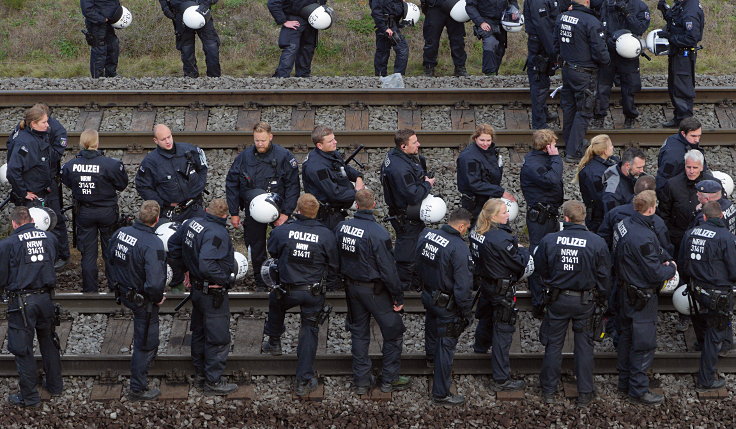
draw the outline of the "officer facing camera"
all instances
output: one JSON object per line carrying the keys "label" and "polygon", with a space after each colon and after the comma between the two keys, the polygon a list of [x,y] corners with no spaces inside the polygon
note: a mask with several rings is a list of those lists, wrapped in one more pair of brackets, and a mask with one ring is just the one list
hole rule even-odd
{"label": "officer facing camera", "polygon": [[[376,76],[386,76],[391,48],[395,51],[394,73],[405,74],[408,61],[409,51],[408,43],[401,33],[401,28],[407,25],[415,25],[419,15],[419,10],[415,4],[401,0],[370,0],[371,14],[375,23],[376,31],[376,50],[374,58],[374,68]],[[416,13],[411,20],[407,21],[407,11]]]}

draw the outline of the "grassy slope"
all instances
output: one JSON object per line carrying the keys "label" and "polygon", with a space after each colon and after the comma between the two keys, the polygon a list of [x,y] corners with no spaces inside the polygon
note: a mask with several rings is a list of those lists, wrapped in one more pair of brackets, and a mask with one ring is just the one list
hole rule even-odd
{"label": "grassy slope", "polygon": [[[89,50],[80,31],[84,26],[78,0],[0,0],[0,77],[32,76],[37,77],[88,77]],[[234,76],[270,76],[276,66],[280,51],[276,45],[278,30],[266,8],[266,0],[222,0],[212,8],[221,40],[221,60],[224,74]],[[367,0],[329,0],[337,14],[337,23],[331,29],[320,32],[320,43],[313,64],[313,75],[373,75],[374,31]],[[128,77],[181,75],[181,62],[175,49],[172,25],[162,14],[156,0],[124,0],[124,4],[134,12],[134,23],[127,29],[118,31],[121,42],[120,74]],[[701,0],[706,13],[706,29],[698,64],[698,73],[731,74],[736,70],[736,56],[732,47],[736,37],[736,2],[728,0]],[[501,74],[521,74],[526,53],[526,35],[510,34],[509,47],[501,70]],[[404,30],[410,45],[410,60],[408,74],[421,74],[422,41],[421,25]],[[481,44],[472,34],[471,24],[467,24],[466,46],[469,56],[467,67],[471,74],[480,74]],[[444,36],[440,52],[439,73],[450,74],[452,69],[447,40]],[[666,72],[666,59],[661,57],[649,62],[642,59],[642,72],[647,73]],[[653,29],[662,26],[661,14],[655,9],[657,0],[646,0],[653,12]],[[201,50],[198,54],[202,74],[204,74],[204,62]]]}

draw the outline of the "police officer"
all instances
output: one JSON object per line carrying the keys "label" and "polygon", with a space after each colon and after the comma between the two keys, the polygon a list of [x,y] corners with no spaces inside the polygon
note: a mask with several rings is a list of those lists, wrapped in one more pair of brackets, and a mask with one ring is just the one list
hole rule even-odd
{"label": "police officer", "polygon": [[320,209],[317,218],[321,221],[331,230],[346,217],[346,210],[354,204],[355,192],[364,188],[362,173],[345,163],[341,154],[337,149],[337,141],[331,128],[319,125],[313,129],[311,137],[315,147],[303,162],[302,167],[302,176],[304,191],[313,195],[320,202]]}
{"label": "police officer", "polygon": [[736,206],[729,200],[723,196],[723,188],[721,182],[717,180],[704,180],[696,184],[697,198],[700,204],[696,209],[696,217],[690,227],[695,227],[704,221],[704,217],[703,206],[707,203],[713,201],[718,202],[722,212],[722,221],[724,225],[731,233],[736,235]]}
{"label": "police officer", "polygon": [[119,160],[106,157],[98,150],[99,136],[97,130],[87,129],[80,134],[80,153],[62,167],[62,182],[71,189],[74,200],[75,239],[82,256],[81,262],[82,276],[82,292],[98,293],[98,233],[101,242],[101,246],[106,267],[105,272],[109,271],[107,264],[109,257],[107,250],[111,236],[118,223],[119,212],[117,192],[123,191],[127,187],[128,177],[123,165]]}
{"label": "police officer", "polygon": [[471,223],[471,213],[461,207],[452,212],[448,218],[448,223],[438,230],[426,228],[421,233],[416,249],[416,257],[417,271],[425,288],[420,297],[426,310],[425,317],[425,348],[428,364],[434,366],[434,376],[431,394],[434,405],[462,405],[466,399],[461,395],[455,395],[450,392],[452,362],[458,339],[464,330],[472,321],[472,258],[463,237],[469,230]]}
{"label": "police officer", "polygon": [[326,4],[326,0],[268,0],[267,6],[276,23],[280,26],[278,45],[282,51],[277,68],[272,77],[289,77],[295,67],[295,77],[311,77],[311,64],[318,41],[318,30],[311,26],[305,18],[300,15],[302,9],[311,4],[318,3],[322,5]]}
{"label": "police officer", "polygon": [[[529,237],[530,249],[534,248],[545,235],[558,230],[558,211],[563,202],[564,194],[562,178],[563,164],[556,146],[557,138],[554,132],[548,129],[534,131],[532,149],[525,157],[520,174],[521,189],[527,204],[527,214],[526,221]],[[544,305],[544,295],[537,276],[533,274],[528,280],[529,287],[532,294],[532,304],[535,317],[542,318]]]}
{"label": "police officer", "polygon": [[128,397],[132,400],[152,400],[160,395],[160,390],[154,387],[148,388],[147,377],[148,369],[156,356],[159,343],[159,306],[165,301],[164,290],[166,279],[166,255],[162,242],[155,233],[154,227],[159,219],[160,207],[156,201],[147,200],[141,205],[137,219],[132,226],[123,227],[114,233],[108,248],[110,267],[109,276],[111,284],[117,291],[116,295],[121,303],[132,310],[134,323],[133,346],[131,365],[130,391]]}
{"label": "police officer", "polygon": [[559,384],[562,359],[562,350],[569,322],[572,322],[574,337],[575,374],[577,381],[578,405],[586,405],[592,400],[595,393],[593,382],[593,332],[595,328],[593,318],[595,306],[605,307],[608,289],[608,277],[610,273],[610,255],[604,240],[585,227],[586,209],[581,201],[569,200],[562,205],[564,220],[562,231],[545,236],[534,253],[534,265],[548,293],[547,310],[540,329],[540,340],[546,347],[539,378],[544,402],[552,403]]}
{"label": "police officer", "polygon": [[554,45],[554,33],[555,23],[560,11],[558,0],[524,0],[524,6],[525,30],[528,36],[527,42],[528,54],[525,66],[527,72],[531,99],[532,119],[532,129],[539,129],[548,128],[547,123],[558,118],[557,113],[549,111],[546,103],[550,90],[550,78],[555,72],[558,67]]}
{"label": "police officer", "polygon": [[12,210],[10,216],[13,232],[6,238],[0,242],[0,292],[8,296],[7,318],[8,316],[7,347],[9,352],[15,355],[16,366],[19,374],[19,393],[9,394],[8,401],[13,405],[23,407],[38,407],[41,399],[37,389],[38,379],[36,360],[33,353],[34,332],[36,333],[39,347],[42,357],[45,376],[45,387],[53,397],[61,395],[63,387],[58,338],[55,332],[55,308],[51,294],[56,282],[56,276],[53,263],[56,257],[56,239],[52,234],[36,229],[27,207],[19,206]]}
{"label": "police officer", "polygon": [[80,3],[86,26],[85,37],[90,49],[90,72],[92,78],[107,77],[115,77],[118,63],[118,59],[120,51],[118,38],[112,25],[115,21],[114,16],[122,11],[119,0],[81,0]]}
{"label": "police officer", "polygon": [[483,123],[477,126],[475,131],[470,140],[470,144],[459,154],[457,161],[457,179],[458,189],[461,194],[461,206],[472,212],[474,221],[480,212],[485,202],[490,198],[505,198],[511,201],[517,200],[500,185],[503,173],[503,161],[494,143],[495,131],[491,125]]}
{"label": "police officer", "polygon": [[563,136],[566,146],[566,161],[577,162],[582,156],[584,136],[594,112],[597,92],[597,76],[599,68],[607,65],[611,61],[604,39],[604,31],[601,24],[590,8],[590,0],[573,0],[572,9],[563,12],[555,25],[555,51],[563,61],[562,75],[563,85],[561,92],[561,106],[563,110]]}
{"label": "police officer", "polygon": [[633,128],[639,114],[634,101],[634,94],[641,90],[641,78],[639,70],[639,56],[632,58],[625,58],[617,53],[615,37],[622,31],[628,31],[639,39],[649,26],[650,22],[650,15],[648,6],[641,0],[608,0],[603,2],[599,10],[601,22],[606,33],[605,38],[611,62],[607,65],[601,67],[598,76],[598,98],[595,112],[596,126],[602,127],[603,119],[607,116],[611,91],[614,81],[620,82],[621,94],[621,102],[625,119],[623,128]]}
{"label": "police officer", "polygon": [[413,217],[409,214],[416,211],[409,207],[417,207],[427,197],[436,180],[427,170],[425,158],[419,154],[420,143],[414,130],[408,129],[397,130],[394,136],[395,147],[388,152],[381,168],[381,181],[384,192],[384,198],[389,209],[390,221],[396,235],[396,249],[395,254],[398,273],[404,290],[411,288],[418,289],[419,285],[414,265],[415,261],[413,251],[416,247],[417,239],[425,226],[422,220]]}
{"label": "police officer", "polygon": [[250,249],[250,255],[254,268],[254,276],[257,290],[266,291],[259,270],[266,258],[266,235],[268,224],[259,222],[250,217],[249,208],[252,197],[264,192],[275,193],[280,197],[279,216],[273,223],[274,226],[279,226],[288,220],[295,208],[300,189],[298,164],[291,152],[279,145],[272,142],[273,136],[270,125],[265,122],[259,122],[253,126],[253,146],[242,151],[235,159],[226,177],[226,193],[232,225],[237,228],[241,224],[240,209],[244,210],[243,226],[245,243]]}
{"label": "police officer", "polygon": [[48,106],[36,104],[25,112],[25,116],[8,140],[9,155],[8,159],[7,176],[12,188],[12,196],[16,205],[35,206],[44,206],[53,210],[56,215],[57,223],[53,231],[57,241],[56,261],[55,268],[62,268],[69,260],[68,234],[61,209],[61,194],[57,184],[58,165],[66,145],[66,131],[57,120],[49,121]]}
{"label": "police officer", "polygon": [[704,26],[704,14],[699,0],[674,0],[673,6],[669,7],[666,0],[659,0],[657,9],[661,11],[664,18],[667,23],[666,30],[659,33],[660,37],[668,39],[670,52],[668,59],[668,89],[674,109],[674,118],[661,124],[665,127],[677,127],[680,121],[685,118],[693,116],[693,100],[695,96],[695,64],[697,56],[698,44],[702,38]]}
{"label": "police officer", "polygon": [[154,128],[154,136],[153,140],[158,147],[147,154],[141,163],[135,179],[136,189],[142,199],[156,201],[162,206],[161,217],[173,222],[181,222],[191,217],[204,215],[202,195],[206,184],[208,164],[204,153],[200,148],[187,143],[175,143],[171,131],[166,125],[158,124]]}
{"label": "police officer", "polygon": [[[658,156],[658,167],[656,176],[658,197],[661,198],[661,193],[667,180],[684,171],[685,167],[685,154],[690,150],[697,150],[705,154],[699,144],[702,134],[702,126],[699,120],[693,117],[689,117],[680,121],[678,133],[669,136],[659,151]],[[703,166],[707,169],[707,164],[703,158]]]}
{"label": "police officer", "polygon": [[613,247],[614,265],[620,289],[618,364],[619,373],[618,390],[628,395],[632,401],[650,405],[662,402],[664,396],[649,391],[649,380],[646,373],[652,364],[656,347],[656,329],[658,300],[657,294],[664,281],[672,278],[676,272],[675,264],[662,248],[653,230],[652,216],[655,212],[657,203],[655,191],[648,190],[640,193],[634,197],[633,203],[636,214],[619,222],[614,229]]}
{"label": "police officer", "polygon": [[370,4],[371,8],[371,15],[374,21],[376,29],[376,50],[374,58],[374,68],[376,76],[387,76],[387,67],[391,48],[395,51],[394,73],[405,74],[408,61],[409,51],[409,47],[407,41],[401,33],[400,29],[405,25],[403,19],[405,2],[402,0],[371,0]]}
{"label": "police officer", "polygon": [[[184,75],[188,77],[197,78],[199,74],[196,61],[195,48],[195,34],[199,36],[205,56],[205,61],[207,69],[206,76],[211,77],[221,77],[221,71],[219,57],[220,40],[215,27],[211,12],[211,6],[216,4],[218,0],[171,0],[171,8],[175,14],[174,21],[176,32],[176,45],[181,54]],[[193,5],[199,5],[198,10],[205,18],[205,23],[203,27],[195,30],[185,25],[183,19],[183,15],[186,9]]]}
{"label": "police officer", "polygon": [[620,161],[606,169],[602,176],[603,186],[603,191],[601,198],[604,214],[616,207],[625,204],[633,199],[634,193],[634,185],[636,181],[641,175],[645,175],[644,170],[646,163],[646,155],[641,149],[634,147],[630,147],[624,151]]}
{"label": "police officer", "polygon": [[368,352],[371,337],[370,318],[374,318],[379,326],[383,337],[382,358],[383,365],[380,388],[382,392],[400,391],[410,387],[410,378],[399,375],[404,326],[400,313],[403,308],[403,293],[394,262],[391,238],[387,230],[375,221],[373,210],[376,205],[374,194],[367,188],[356,193],[357,211],[354,218],[340,223],[335,231],[340,255],[340,270],[347,282],[346,298],[348,305],[348,324],[351,334],[353,361],[353,381],[357,395],[363,395],[368,393],[372,383],[371,362]]}
{"label": "police officer", "polygon": [[591,231],[596,232],[604,217],[604,213],[602,200],[603,186],[603,176],[606,170],[616,163],[618,158],[613,156],[614,149],[610,137],[604,134],[595,136],[591,139],[591,143],[586,150],[578,166],[578,173],[573,181],[578,183],[582,199],[586,207],[586,226]]}
{"label": "police officer", "polygon": [[519,249],[517,238],[513,236],[508,225],[509,214],[503,201],[499,199],[489,199],[483,206],[475,228],[470,233],[470,249],[474,264],[474,282],[480,294],[476,315],[478,322],[475,334],[474,352],[486,353],[493,343],[491,363],[492,373],[491,389],[495,391],[509,391],[520,390],[525,387],[525,381],[511,379],[509,354],[518,311],[515,305],[515,283],[523,276],[529,257],[528,249]]}
{"label": "police officer", "polygon": [[518,9],[518,0],[467,0],[466,5],[466,12],[475,25],[473,29],[475,36],[482,40],[483,49],[482,62],[482,72],[486,75],[497,75],[507,46],[507,32],[501,25],[501,19],[505,10],[511,5]]}
{"label": "police officer", "polygon": [[273,230],[268,242],[268,253],[277,260],[280,282],[280,290],[273,290],[269,297],[269,309],[263,332],[270,337],[263,345],[263,351],[276,355],[281,355],[280,337],[285,331],[284,320],[286,311],[296,305],[300,305],[301,321],[297,351],[298,365],[297,363],[295,394],[301,397],[306,396],[318,387],[318,381],[314,374],[313,363],[316,355],[319,327],[327,318],[331,307],[324,306],[325,298],[324,278],[336,275],[339,269],[339,258],[334,234],[315,218],[321,205],[312,194],[304,194],[298,198],[295,221],[287,223]]}
{"label": "police officer", "polygon": [[716,367],[719,352],[723,345],[730,344],[732,335],[731,324],[731,317],[733,310],[733,295],[732,286],[736,280],[736,242],[733,235],[725,226],[720,205],[715,200],[705,204],[703,208],[703,222],[685,234],[679,256],[680,272],[698,306],[696,313],[692,317],[696,332],[700,331],[699,342],[702,346],[700,365],[696,385],[697,391],[716,390],[725,386],[725,378],[717,379]]}
{"label": "police officer", "polygon": [[232,284],[236,270],[233,247],[226,225],[228,214],[228,207],[225,199],[215,199],[209,204],[205,216],[188,219],[169,239],[169,255],[172,262],[182,265],[183,270],[188,272],[188,279],[191,286],[192,301],[193,307],[191,321],[192,338],[191,343],[192,362],[195,369],[194,381],[196,385],[204,388],[204,393],[210,395],[226,395],[236,390],[238,385],[229,382],[222,376],[230,349],[230,316],[228,290]]}
{"label": "police officer", "polygon": [[468,76],[465,65],[467,57],[465,50],[465,28],[464,23],[457,22],[450,16],[449,12],[443,8],[444,0],[421,0],[421,7],[424,14],[423,35],[424,39],[423,60],[424,74],[431,77],[435,75],[435,68],[437,64],[437,57],[440,45],[440,39],[443,29],[446,28],[454,67],[454,76]]}

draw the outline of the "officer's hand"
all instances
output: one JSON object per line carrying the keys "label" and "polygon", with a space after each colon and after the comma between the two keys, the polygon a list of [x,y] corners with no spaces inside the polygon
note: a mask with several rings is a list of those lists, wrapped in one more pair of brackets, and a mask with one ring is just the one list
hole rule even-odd
{"label": "officer's hand", "polygon": [[517,201],[513,195],[508,192],[504,192],[502,196],[502,198],[508,199],[509,200],[513,202],[515,202]]}
{"label": "officer's hand", "polygon": [[231,223],[234,228],[239,228],[240,226],[240,217],[236,215],[233,215],[229,218],[231,218]]}
{"label": "officer's hand", "polygon": [[285,214],[280,214],[279,218],[274,222],[274,226],[279,226],[285,223],[289,218],[290,217]]}
{"label": "officer's hand", "polygon": [[284,22],[283,26],[291,29],[296,30],[300,25],[299,21],[295,20],[291,20],[293,21],[288,21]]}
{"label": "officer's hand", "polygon": [[492,27],[487,22],[483,22],[480,26],[481,29],[487,32],[491,32],[492,31]]}
{"label": "officer's hand", "polygon": [[363,177],[358,177],[355,182],[355,192],[365,189],[365,184],[362,178]]}
{"label": "officer's hand", "polygon": [[670,33],[665,30],[663,30],[658,33],[658,37],[666,39],[669,39],[670,37]]}
{"label": "officer's hand", "polygon": [[548,155],[552,156],[553,155],[559,155],[559,151],[555,144],[554,146],[551,144],[546,146],[546,150],[548,154]]}
{"label": "officer's hand", "polygon": [[395,312],[399,312],[403,310],[404,306],[403,304],[399,305],[394,304],[393,307],[393,311]]}
{"label": "officer's hand", "polygon": [[167,7],[168,8],[163,9],[163,12],[166,17],[172,20],[176,19],[175,18],[175,16],[171,9]]}
{"label": "officer's hand", "polygon": [[28,191],[25,197],[28,200],[34,200],[38,198],[38,197],[35,193]]}
{"label": "officer's hand", "polygon": [[437,179],[433,178],[428,178],[426,175],[425,177],[425,181],[430,183],[430,186],[434,186],[435,180]]}
{"label": "officer's hand", "polygon": [[183,283],[186,289],[191,289],[191,284],[189,272],[187,271],[186,273],[185,271]]}
{"label": "officer's hand", "polygon": [[211,284],[207,287],[215,289],[219,289],[224,288],[222,287],[224,286]]}
{"label": "officer's hand", "polygon": [[388,37],[392,37],[394,33],[392,29],[389,28],[385,31]]}
{"label": "officer's hand", "polygon": [[166,296],[163,296],[160,302],[156,303],[157,306],[161,306],[165,301],[166,300]]}

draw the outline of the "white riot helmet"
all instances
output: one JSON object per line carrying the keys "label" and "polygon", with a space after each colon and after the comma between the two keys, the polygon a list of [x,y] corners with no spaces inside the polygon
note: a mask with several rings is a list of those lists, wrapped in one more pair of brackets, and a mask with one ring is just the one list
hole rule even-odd
{"label": "white riot helmet", "polygon": [[533,255],[529,251],[526,247],[519,247],[519,253],[523,255],[527,260],[524,272],[522,276],[520,277],[519,281],[525,280],[533,274],[535,268]]}
{"label": "white riot helmet", "polygon": [[677,287],[679,283],[680,279],[679,272],[676,270],[674,277],[664,282],[662,287],[660,291],[660,294],[668,295],[673,293]]}
{"label": "white riot helmet", "polygon": [[241,253],[236,251],[234,253],[234,257],[237,267],[237,271],[235,274],[235,280],[242,280],[247,273],[248,269],[248,261],[246,257]]}
{"label": "white riot helmet", "polygon": [[299,14],[300,16],[308,21],[309,25],[318,30],[324,30],[330,28],[333,22],[333,18],[334,10],[327,6],[314,3],[303,7]]}
{"label": "white riot helmet", "polygon": [[[730,196],[734,190],[734,182],[730,175],[724,172],[720,171],[712,171],[713,177],[721,182],[724,192],[726,197]],[[0,167],[0,181],[2,181],[2,167]]]}
{"label": "white riot helmet", "polygon": [[210,10],[208,9],[200,12],[200,6],[193,2],[192,5],[186,8],[183,14],[183,21],[186,26],[191,29],[197,30],[202,28],[206,24],[207,20],[210,16]]}
{"label": "white riot helmet", "polygon": [[628,30],[619,30],[613,33],[613,40],[615,41],[616,51],[621,57],[631,59],[636,58],[641,54],[642,48],[640,39],[636,37]]}
{"label": "white riot helmet", "polygon": [[434,223],[440,222],[446,214],[447,210],[447,205],[443,199],[430,194],[419,204],[407,207],[407,216],[411,219],[417,219],[423,221],[423,222]]}
{"label": "white riot helmet", "polygon": [[4,165],[0,166],[0,183],[5,184],[3,183],[8,183],[7,174],[7,164],[2,164]]}
{"label": "white riot helmet", "polygon": [[266,286],[270,288],[274,288],[280,286],[280,280],[277,262],[276,258],[269,258],[262,264],[260,272],[261,278]]}
{"label": "white riot helmet", "polygon": [[411,2],[407,1],[403,4],[404,12],[402,18],[404,24],[413,26],[417,24],[421,16],[421,12],[419,7],[415,4]]}
{"label": "white riot helmet", "polygon": [[518,203],[505,198],[501,198],[502,202],[503,201],[507,208],[508,214],[509,212],[509,217],[508,221],[511,222],[515,220],[518,215],[519,209]]}
{"label": "white riot helmet", "polygon": [[281,197],[275,193],[263,193],[252,198],[249,207],[250,218],[251,217],[259,223],[271,223],[278,219],[280,213],[279,209],[282,201]]}
{"label": "white riot helmet", "polygon": [[465,8],[466,4],[466,0],[445,0],[442,5],[442,9],[447,13],[449,13],[450,17],[457,22],[464,23],[470,20],[470,18]]}
{"label": "white riot helmet", "polygon": [[[517,7],[513,5],[509,5],[507,9],[504,12],[501,18],[501,23],[504,29],[508,32],[521,32],[523,28],[524,22],[524,17],[521,11]],[[514,19],[514,15],[516,15],[516,19]]]}
{"label": "white riot helmet", "polygon": [[167,272],[166,277],[166,281],[165,286],[168,287],[169,287],[173,277],[173,271],[170,265],[168,264],[166,264]]}
{"label": "white riot helmet", "polygon": [[176,231],[181,225],[180,223],[176,222],[167,222],[158,226],[155,231],[156,234],[162,242],[164,246],[164,248],[168,253],[168,240]]}
{"label": "white riot helmet", "polygon": [[128,27],[132,22],[133,18],[132,14],[129,9],[121,5],[116,11],[112,18],[110,19],[112,27],[116,29],[123,29]]}
{"label": "white riot helmet", "polygon": [[646,46],[649,51],[658,56],[663,55],[668,55],[670,47],[668,39],[663,38],[659,36],[659,32],[664,31],[661,29],[657,29],[652,31],[647,35],[646,40]]}
{"label": "white riot helmet", "polygon": [[52,229],[56,224],[52,225],[52,219],[48,212],[49,211],[42,207],[32,207],[28,209],[29,213],[33,220],[35,224],[36,228],[45,231]]}
{"label": "white riot helmet", "polygon": [[693,304],[691,305],[691,297],[686,284],[684,284],[677,288],[676,288],[672,296],[673,305],[677,311],[684,315],[688,315],[692,314],[693,305],[697,308],[700,308],[697,302],[693,297],[692,300]]}

